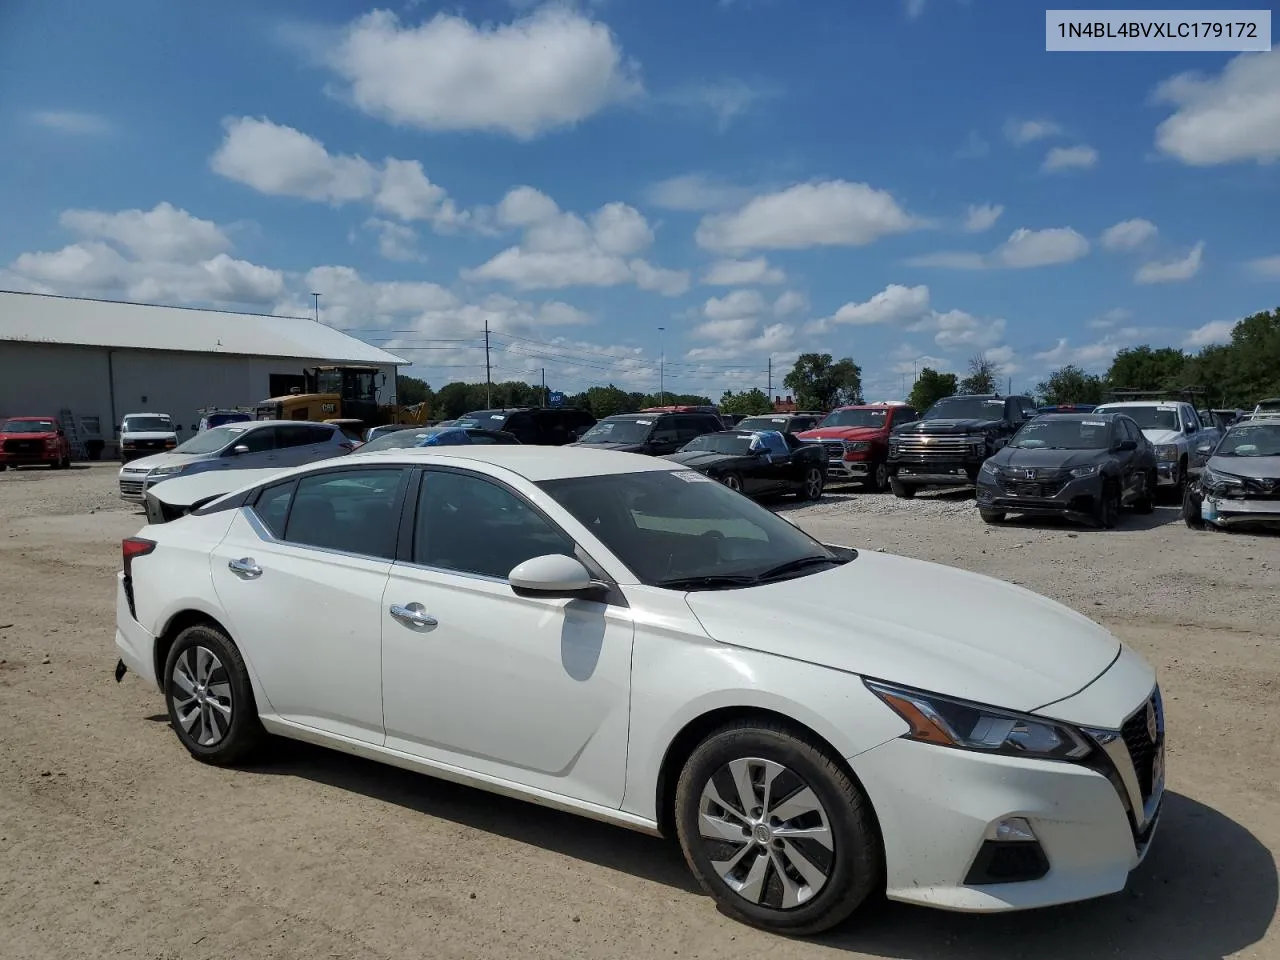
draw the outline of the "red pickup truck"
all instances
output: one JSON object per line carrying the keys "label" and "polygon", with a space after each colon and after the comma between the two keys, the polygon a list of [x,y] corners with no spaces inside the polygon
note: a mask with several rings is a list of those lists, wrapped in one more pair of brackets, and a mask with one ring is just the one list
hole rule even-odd
{"label": "red pickup truck", "polygon": [[70,445],[57,418],[51,417],[13,417],[0,422],[0,471],[15,466],[47,464],[52,469],[68,469],[71,461]]}
{"label": "red pickup truck", "polygon": [[871,490],[881,492],[888,489],[890,476],[887,463],[889,434],[894,427],[919,419],[915,408],[900,404],[868,404],[844,406],[831,411],[815,428],[795,434],[801,441],[822,444],[828,459],[827,476],[829,482],[858,481]]}

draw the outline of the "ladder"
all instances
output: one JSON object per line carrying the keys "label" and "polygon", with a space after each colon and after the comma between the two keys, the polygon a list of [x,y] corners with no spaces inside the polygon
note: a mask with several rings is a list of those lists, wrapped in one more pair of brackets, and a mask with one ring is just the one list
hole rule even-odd
{"label": "ladder", "polygon": [[78,430],[75,418],[70,409],[63,408],[59,412],[59,418],[68,441],[73,458],[82,460],[86,458],[86,452]]}

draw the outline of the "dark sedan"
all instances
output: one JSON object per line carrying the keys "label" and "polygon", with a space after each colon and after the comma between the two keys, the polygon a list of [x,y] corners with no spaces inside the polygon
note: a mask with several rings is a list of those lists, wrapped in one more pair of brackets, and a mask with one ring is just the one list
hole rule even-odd
{"label": "dark sedan", "polygon": [[815,501],[821,498],[826,480],[826,456],[820,445],[803,443],[793,435],[772,431],[731,430],[700,435],[666,458],[690,467],[748,496],[795,492],[801,499]]}
{"label": "dark sedan", "polygon": [[1043,414],[1021,427],[1007,445],[983,463],[977,481],[977,505],[982,519],[990,524],[1003,520],[1007,513],[1086,519],[1108,529],[1116,524],[1122,506],[1130,506],[1139,513],[1151,513],[1156,485],[1156,461],[1154,449],[1134,420],[1124,414]]}

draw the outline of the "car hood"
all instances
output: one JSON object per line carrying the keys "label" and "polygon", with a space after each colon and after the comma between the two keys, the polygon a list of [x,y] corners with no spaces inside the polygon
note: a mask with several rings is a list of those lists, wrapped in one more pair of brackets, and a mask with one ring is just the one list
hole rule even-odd
{"label": "car hood", "polygon": [[893,433],[897,435],[937,434],[948,435],[980,432],[999,425],[1003,421],[987,419],[940,419],[923,420],[902,425],[894,429]]}
{"label": "car hood", "polygon": [[1150,428],[1142,431],[1144,435],[1152,445],[1171,444],[1176,444],[1183,439],[1186,435],[1176,430]]}
{"label": "car hood", "polygon": [[805,431],[796,435],[803,440],[828,439],[835,439],[859,441],[867,441],[884,438],[886,431],[882,429],[871,427],[857,427],[846,426],[842,427],[820,427]]}
{"label": "car hood", "polygon": [[[947,566],[885,554],[861,552],[856,560],[823,572],[748,589],[690,592],[686,601],[711,637],[722,643],[808,662],[868,677],[1013,710],[1031,711],[1080,691],[1105,671],[1120,653],[1120,643],[1110,632],[1072,609],[1013,584]],[[921,604],[917,590],[926,592],[929,602]]]}
{"label": "car hood", "polygon": [[1078,450],[1017,448],[1006,446],[991,458],[1002,467],[1057,469],[1070,469],[1080,466],[1102,462],[1109,456],[1108,451],[1099,449]]}
{"label": "car hood", "polygon": [[202,472],[190,476],[178,475],[151,486],[147,489],[147,496],[152,497],[170,506],[186,508],[199,501],[231,493],[283,472],[283,468],[269,469],[227,470]]}
{"label": "car hood", "polygon": [[20,440],[40,440],[55,439],[58,435],[53,431],[48,431],[39,433],[23,432],[8,433],[0,432],[0,441],[9,439]]}
{"label": "car hood", "polygon": [[604,450],[611,450],[625,452],[641,452],[645,445],[641,442],[589,442],[575,441],[567,446]]}
{"label": "car hood", "polygon": [[695,450],[691,451],[683,451],[660,458],[673,461],[695,469],[702,470],[721,464],[743,459],[741,455],[702,450]]}
{"label": "car hood", "polygon": [[1280,479],[1280,456],[1262,456],[1256,457],[1234,456],[1215,456],[1208,460],[1207,465],[1215,471],[1226,474],[1257,479]]}
{"label": "car hood", "polygon": [[172,431],[129,431],[122,433],[122,439],[137,440],[157,440],[176,439],[176,432]]}
{"label": "car hood", "polygon": [[128,467],[132,472],[144,468],[149,469],[200,462],[209,458],[202,454],[187,454],[167,452],[139,458],[129,462]]}

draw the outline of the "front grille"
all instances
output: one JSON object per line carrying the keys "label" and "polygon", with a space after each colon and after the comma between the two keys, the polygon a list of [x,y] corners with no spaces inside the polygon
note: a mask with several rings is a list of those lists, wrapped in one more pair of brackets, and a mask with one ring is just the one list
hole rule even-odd
{"label": "front grille", "polygon": [[1002,477],[1001,485],[1005,492],[1013,496],[1032,498],[1053,498],[1060,493],[1064,485],[1064,481],[1058,480],[1043,481],[1039,482],[1010,480]]}
{"label": "front grille", "polygon": [[5,453],[22,455],[25,454],[38,454],[43,452],[45,444],[43,440],[32,440],[10,439],[5,441],[4,446]]}
{"label": "front grille", "polygon": [[[1139,785],[1143,803],[1149,800],[1155,787],[1154,776],[1154,763],[1158,751],[1163,744],[1164,722],[1161,696],[1158,689],[1151,698],[1132,716],[1122,725],[1121,734],[1129,753]],[[1152,724],[1155,728],[1155,737],[1150,736]]]}
{"label": "front grille", "polygon": [[134,448],[140,450],[163,450],[166,446],[166,441],[162,439],[150,439],[148,440],[142,440],[130,441]]}
{"label": "front grille", "polygon": [[936,436],[910,435],[892,439],[891,443],[897,459],[922,462],[963,459],[970,453],[974,445],[974,441],[962,435],[946,435]]}
{"label": "front grille", "polygon": [[829,460],[843,460],[845,450],[843,441],[837,440],[822,440],[821,444]]}
{"label": "front grille", "polygon": [[1244,478],[1244,495],[1251,499],[1280,500],[1280,480],[1268,478],[1264,479]]}
{"label": "front grille", "polygon": [[144,480],[140,477],[137,480],[131,479],[121,478],[119,483],[121,495],[141,497],[143,493]]}

